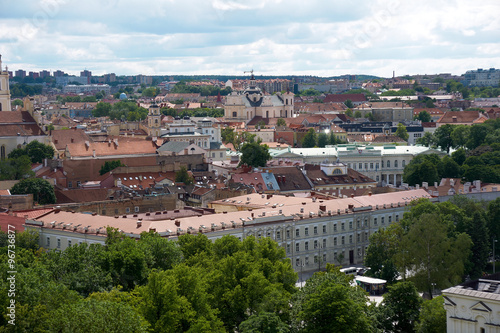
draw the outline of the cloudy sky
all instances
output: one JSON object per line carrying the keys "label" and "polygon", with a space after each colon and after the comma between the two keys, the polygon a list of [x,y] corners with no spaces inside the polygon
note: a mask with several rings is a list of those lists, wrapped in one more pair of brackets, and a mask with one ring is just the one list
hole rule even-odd
{"label": "cloudy sky", "polygon": [[97,75],[113,72],[118,75],[209,74],[242,75],[245,70],[254,69],[258,75],[311,75],[328,76],[346,74],[368,74],[389,77],[395,69],[396,75],[444,73],[461,74],[470,69],[500,67],[500,1],[495,0],[265,0],[15,0],[0,0],[0,52],[4,66],[8,65],[10,70],[63,70],[75,75],[85,68]]}

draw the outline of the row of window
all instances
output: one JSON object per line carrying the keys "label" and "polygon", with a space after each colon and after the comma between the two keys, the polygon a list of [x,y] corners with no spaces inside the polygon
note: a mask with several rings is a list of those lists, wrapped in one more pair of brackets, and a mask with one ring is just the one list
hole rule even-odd
{"label": "row of window", "polygon": [[[368,218],[365,218],[364,221],[358,219],[356,222],[357,229],[364,227],[369,227]],[[309,227],[304,227],[304,237],[310,236]],[[345,232],[346,228],[346,223],[341,221],[340,226],[340,230]],[[276,233],[276,239],[281,241],[282,237],[281,232],[279,229]],[[313,235],[319,235],[318,226],[313,226]],[[300,228],[295,228],[295,237],[301,237]],[[321,225],[322,233],[325,234],[327,233],[327,225]],[[353,221],[348,221],[348,230],[353,230]],[[333,223],[333,231],[336,232],[338,231],[338,223]],[[378,218],[374,216],[373,220],[374,226],[378,226]],[[289,228],[286,232],[286,239],[290,239],[290,231]],[[381,224],[385,226],[385,218],[383,215],[381,218]],[[388,216],[388,224],[392,223],[392,216]],[[399,215],[395,215],[395,221],[399,221]],[[270,237],[270,232],[268,232],[268,237]]]}
{"label": "row of window", "polygon": [[[368,162],[366,163],[352,163],[352,168],[355,170],[378,170],[379,168],[379,163]],[[386,169],[387,168],[391,168],[391,161],[387,161],[385,164]],[[395,159],[394,164],[394,168],[398,168],[399,166],[399,161]],[[404,168],[406,164],[406,160],[402,160],[401,166]],[[381,162],[381,167],[384,168],[384,161]],[[348,167],[351,168],[351,163],[348,163]],[[363,167],[364,164],[364,169]]]}
{"label": "row of window", "polygon": [[[50,237],[46,237],[46,247],[49,248],[50,248],[51,243],[51,239]],[[59,249],[61,248],[61,238],[57,238],[56,240],[57,244],[56,248]],[[71,247],[72,245],[72,240],[68,240],[68,247]],[[78,244],[82,244],[82,241],[79,241]]]}

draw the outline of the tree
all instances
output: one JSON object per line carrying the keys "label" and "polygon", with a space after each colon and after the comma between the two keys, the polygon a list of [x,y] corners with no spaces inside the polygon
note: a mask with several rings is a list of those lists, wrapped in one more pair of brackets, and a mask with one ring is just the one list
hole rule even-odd
{"label": "tree", "polygon": [[242,153],[239,165],[245,165],[253,167],[262,167],[266,166],[267,161],[271,159],[271,155],[269,153],[269,147],[266,145],[262,145],[258,142],[247,142],[243,144],[243,145],[240,151]]}
{"label": "tree", "polygon": [[386,321],[383,326],[387,328],[389,332],[408,333],[415,332],[415,325],[418,318],[422,301],[413,283],[408,281],[403,281],[388,287],[389,291],[385,295],[381,305]]}
{"label": "tree", "polygon": [[420,144],[429,147],[433,144],[434,140],[434,139],[433,135],[429,132],[425,132],[423,136],[422,137],[417,139],[417,144]]}
{"label": "tree", "polygon": [[395,136],[397,136],[406,141],[408,140],[409,136],[409,135],[406,128],[407,127],[400,123],[398,123],[396,133],[395,131]]}
{"label": "tree", "polygon": [[358,110],[357,109],[354,113],[354,118],[361,118],[362,116],[361,112]]}
{"label": "tree", "polygon": [[421,333],[446,333],[446,311],[444,307],[444,300],[443,296],[439,296],[429,300],[425,300],[423,303],[422,308],[420,312],[418,321],[416,324],[416,332]]}
{"label": "tree", "polygon": [[[404,221],[408,226],[408,231],[402,238],[403,247],[408,251],[409,255],[411,270],[413,274],[410,279],[414,282],[418,290],[422,291],[426,291],[431,295],[435,284],[440,289],[456,284],[460,281],[465,268],[465,263],[468,258],[471,245],[470,237],[466,233],[461,233],[455,236],[449,237],[446,223],[438,213],[425,213],[421,214],[415,214],[407,220],[406,215]],[[407,268],[399,266],[400,270]]]}
{"label": "tree", "polygon": [[316,146],[316,140],[317,142],[316,133],[314,129],[315,128],[310,128],[304,137],[302,141],[302,147],[305,148],[311,148]]}
{"label": "tree", "polygon": [[289,332],[289,328],[276,314],[267,312],[263,312],[251,316],[246,320],[241,323],[239,327],[239,332],[244,333],[285,333]]}
{"label": "tree", "polygon": [[[488,220],[488,228],[490,232],[490,236],[494,239],[499,240],[500,238],[500,223],[497,222],[500,221],[500,198],[497,198],[489,203],[488,206],[487,214]],[[496,247],[497,249],[497,243],[499,242],[494,242],[495,249]],[[500,253],[500,252],[497,251],[496,253]]]}
{"label": "tree", "polygon": [[445,150],[448,154],[450,149],[453,145],[453,141],[451,137],[451,133],[453,132],[453,125],[448,124],[444,124],[446,125],[441,126],[434,131],[434,136],[436,144],[443,150]]}
{"label": "tree", "polygon": [[118,333],[125,332],[148,332],[148,327],[143,318],[128,305],[120,303],[90,299],[70,305],[64,305],[53,314],[49,321],[50,325],[52,331],[81,333],[86,332],[92,333],[105,332],[114,332]]}
{"label": "tree", "polygon": [[92,111],[92,115],[95,117],[106,117],[110,114],[112,107],[110,103],[103,102],[99,102],[96,106]]}
{"label": "tree", "polygon": [[395,282],[399,274],[394,261],[394,257],[399,250],[400,252],[400,242],[403,230],[401,228],[400,224],[393,224],[386,228],[381,228],[376,232],[370,236],[370,240],[365,260],[365,265],[370,268],[366,275],[386,280],[389,284]]}
{"label": "tree", "polygon": [[42,163],[45,158],[49,159],[53,158],[55,151],[53,147],[49,145],[44,144],[35,140],[30,142],[23,148],[17,148],[12,151],[8,156],[10,158],[16,158],[25,155],[29,156],[32,163]]}
{"label": "tree", "polygon": [[465,150],[463,148],[459,148],[451,154],[452,159],[460,166],[462,166],[462,165],[466,159],[467,158]]}
{"label": "tree", "polygon": [[277,121],[277,126],[286,126],[286,122],[283,118],[279,118]]}
{"label": "tree", "polygon": [[100,175],[104,175],[106,173],[115,169],[115,168],[124,166],[126,165],[122,164],[120,160],[115,160],[111,161],[106,161],[101,167],[100,172],[99,170]]}
{"label": "tree", "polygon": [[472,149],[470,150],[474,149],[479,146],[484,142],[486,137],[488,133],[488,129],[485,125],[481,124],[477,124],[470,127],[470,135],[468,136],[469,140],[467,142],[467,148]]}
{"label": "tree", "polygon": [[333,131],[331,131],[329,137],[328,144],[331,145],[335,145],[339,143],[339,141],[336,137]]}
{"label": "tree", "polygon": [[421,121],[422,122],[431,122],[432,119],[430,113],[425,110],[423,110],[415,117],[416,119]]}
{"label": "tree", "polygon": [[472,266],[467,271],[471,278],[478,278],[482,276],[485,270],[489,255],[490,255],[490,240],[485,217],[482,212],[476,210],[473,214],[471,219],[466,228],[467,234],[471,237],[472,245],[471,250],[472,254],[469,261]]}
{"label": "tree", "polygon": [[346,115],[350,117],[353,117],[353,112],[351,108],[348,108],[345,112]]}
{"label": "tree", "polygon": [[354,108],[354,105],[351,100],[347,99],[344,103],[345,104],[347,108],[351,109]]}
{"label": "tree", "polygon": [[22,180],[11,188],[11,194],[33,194],[33,200],[38,203],[42,205],[47,204],[52,204],[56,203],[56,198],[53,186],[46,180],[38,178],[30,178]]}
{"label": "tree", "polygon": [[453,141],[453,147],[465,147],[470,135],[470,127],[472,126],[462,125],[457,125],[453,130],[451,134],[451,138]]}
{"label": "tree", "polygon": [[324,148],[328,143],[328,138],[327,134],[322,132],[318,136],[318,141],[317,146],[321,148]]}
{"label": "tree", "polygon": [[304,287],[296,294],[292,300],[292,305],[293,321],[292,326],[296,331],[305,332],[367,332],[371,331],[371,325],[367,313],[368,311],[366,295],[363,290],[358,287],[352,287],[349,282],[352,278],[341,272],[337,268],[327,264],[327,272],[316,273],[309,279]]}
{"label": "tree", "polygon": [[181,166],[180,170],[176,172],[175,177],[175,182],[178,183],[184,183],[185,185],[189,185],[193,184],[194,180],[188,173],[187,169],[185,166]]}
{"label": "tree", "polygon": [[34,176],[34,172],[31,170],[32,164],[30,159],[28,155],[23,155],[16,158],[10,158],[0,162],[0,180],[19,180],[28,177]]}
{"label": "tree", "polygon": [[443,172],[441,176],[443,178],[460,178],[462,173],[461,170],[460,166],[456,163],[454,159],[448,156],[444,156],[442,160],[443,166]]}

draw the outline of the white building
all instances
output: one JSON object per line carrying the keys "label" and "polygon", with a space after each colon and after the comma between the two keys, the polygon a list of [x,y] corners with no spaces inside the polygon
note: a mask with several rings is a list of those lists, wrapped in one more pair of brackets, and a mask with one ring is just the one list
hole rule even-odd
{"label": "white building", "polygon": [[443,290],[443,295],[445,300],[444,305],[447,316],[447,333],[489,333],[500,332],[500,277],[498,273],[478,280],[467,282],[463,284]]}
{"label": "white building", "polygon": [[[141,220],[132,215],[126,216],[111,217],[61,211],[56,209],[35,219],[26,219],[26,229],[38,230],[40,234],[40,245],[46,248],[63,250],[67,247],[81,242],[105,244],[107,226],[118,228],[126,235],[138,239],[143,231],[156,231],[161,236],[176,239],[178,235],[204,233],[211,241],[229,234],[241,239],[250,236],[271,238],[284,248],[296,271],[309,274],[330,263],[345,265],[359,265],[363,263],[371,234],[400,220],[412,200],[431,197],[423,189],[418,190],[405,191],[324,201],[313,198],[300,198],[277,195],[265,195],[253,194],[215,201],[211,203],[222,209],[224,213],[181,218],[174,220],[157,220],[158,214],[153,214]],[[251,211],[244,209],[251,207]]]}
{"label": "white building", "polygon": [[294,94],[289,92],[282,94],[279,92],[273,95],[265,95],[257,85],[253,73],[249,83],[249,87],[242,92],[233,92],[226,97],[226,102],[224,106],[225,114],[225,119],[229,121],[243,121],[248,122],[255,117],[270,118],[292,118],[294,115]]}
{"label": "white building", "polygon": [[445,153],[441,151],[422,146],[401,146],[389,145],[385,146],[353,145],[337,145],[324,148],[289,148],[286,150],[277,150],[271,149],[270,153],[273,159],[287,161],[298,161],[309,164],[334,163],[338,160],[348,165],[347,166],[361,173],[374,180],[380,185],[384,186],[390,184],[397,186],[402,184],[402,178],[405,166],[416,156],[420,154],[430,154],[434,153],[444,155]]}
{"label": "white building", "polygon": [[489,69],[480,69],[467,71],[465,74],[464,84],[468,86],[491,86],[496,87],[500,85],[500,69],[491,68]]}
{"label": "white building", "polygon": [[106,84],[88,84],[84,85],[67,85],[63,87],[63,93],[70,93],[79,94],[81,93],[86,94],[90,94],[97,93],[103,91],[107,95],[111,94],[110,93],[110,86]]}

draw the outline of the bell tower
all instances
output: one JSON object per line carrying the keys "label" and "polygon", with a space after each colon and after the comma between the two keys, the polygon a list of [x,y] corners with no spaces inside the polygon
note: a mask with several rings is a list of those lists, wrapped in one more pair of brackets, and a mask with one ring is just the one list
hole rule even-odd
{"label": "bell tower", "polygon": [[157,104],[153,104],[149,106],[149,111],[147,119],[148,121],[148,128],[149,132],[148,135],[152,137],[159,137],[161,133],[161,117],[160,108]]}
{"label": "bell tower", "polygon": [[9,88],[9,78],[8,69],[3,70],[2,66],[1,55],[0,56],[0,111],[11,111],[10,91]]}

